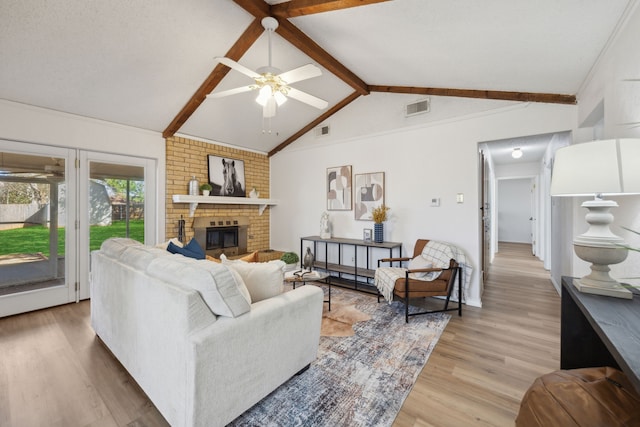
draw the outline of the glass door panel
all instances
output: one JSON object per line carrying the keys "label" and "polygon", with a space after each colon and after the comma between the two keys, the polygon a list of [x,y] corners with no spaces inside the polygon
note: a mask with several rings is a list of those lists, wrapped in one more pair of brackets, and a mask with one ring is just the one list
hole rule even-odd
{"label": "glass door panel", "polygon": [[69,183],[75,183],[75,178],[68,179],[69,159],[74,159],[74,151],[6,141],[2,141],[0,148],[0,316],[4,316],[64,303],[75,300],[75,288],[68,283],[73,283],[74,274],[69,275],[69,267],[66,261],[70,254],[73,259],[75,231],[66,225],[75,221],[74,210],[68,211],[67,207],[74,204],[74,192],[68,193]]}
{"label": "glass door panel", "polygon": [[92,152],[80,152],[80,160],[80,278],[80,299],[89,298],[89,272],[91,251],[98,250],[104,241],[112,237],[127,237],[145,243],[153,243],[155,224],[155,162],[148,159]]}

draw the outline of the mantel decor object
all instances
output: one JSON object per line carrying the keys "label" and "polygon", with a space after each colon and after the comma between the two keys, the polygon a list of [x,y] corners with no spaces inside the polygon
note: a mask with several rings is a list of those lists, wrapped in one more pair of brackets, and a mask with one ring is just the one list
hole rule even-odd
{"label": "mantel decor object", "polygon": [[604,200],[603,196],[635,194],[640,194],[640,139],[614,139],[575,144],[558,149],[555,155],[551,188],[551,196],[594,196],[593,200],[586,201],[581,205],[588,210],[585,218],[590,227],[586,232],[574,238],[573,242],[576,255],[583,260],[591,263],[591,273],[573,282],[580,292],[630,299],[632,294],[627,288],[609,275],[610,270],[609,265],[620,263],[627,258],[628,250],[622,238],[612,233],[609,227],[615,217],[608,211],[619,205],[613,200]]}
{"label": "mantel decor object", "polygon": [[188,194],[191,195],[198,195],[199,193],[199,183],[194,174],[192,177],[188,185]]}

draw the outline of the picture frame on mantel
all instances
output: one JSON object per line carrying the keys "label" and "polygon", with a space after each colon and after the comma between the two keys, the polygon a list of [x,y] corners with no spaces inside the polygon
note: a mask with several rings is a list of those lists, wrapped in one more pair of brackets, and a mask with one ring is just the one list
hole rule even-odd
{"label": "picture frame on mantel", "polygon": [[385,194],[385,172],[373,172],[375,173],[356,174],[354,181],[355,198],[354,203],[354,208],[355,220],[364,220],[369,221],[373,220],[372,213],[373,209],[384,204]]}
{"label": "picture frame on mantel", "polygon": [[244,162],[243,160],[236,159],[212,155],[208,155],[208,174],[209,182],[212,187],[211,196],[241,197],[246,197],[245,175]]}
{"label": "picture frame on mantel", "polygon": [[352,170],[351,165],[344,165],[346,166],[331,167],[327,169],[326,181],[327,183],[327,210],[332,211],[346,210],[347,211],[352,209]]}

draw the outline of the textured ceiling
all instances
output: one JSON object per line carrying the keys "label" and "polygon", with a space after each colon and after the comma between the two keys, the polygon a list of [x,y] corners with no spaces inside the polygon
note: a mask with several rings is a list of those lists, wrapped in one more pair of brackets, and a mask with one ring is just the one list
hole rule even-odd
{"label": "textured ceiling", "polygon": [[[104,2],[80,0],[3,0],[0,5],[0,98],[160,132],[165,130],[216,66],[214,56],[224,56],[255,18],[232,0],[193,0],[148,2],[124,0]],[[631,2],[627,0],[483,0],[396,0],[358,7],[291,18],[291,22],[367,84],[570,94],[576,94]],[[206,100],[177,132],[267,152],[317,118],[322,112],[292,99],[283,106],[271,124],[274,133],[262,134],[265,127],[253,92],[226,98]],[[330,108],[352,93],[353,89],[324,68],[322,76],[294,84],[296,88],[328,100]],[[314,61],[276,34],[273,38],[273,65],[285,71]],[[267,65],[267,40],[263,34],[238,62],[252,69]],[[248,78],[232,70],[215,91],[252,83]]]}

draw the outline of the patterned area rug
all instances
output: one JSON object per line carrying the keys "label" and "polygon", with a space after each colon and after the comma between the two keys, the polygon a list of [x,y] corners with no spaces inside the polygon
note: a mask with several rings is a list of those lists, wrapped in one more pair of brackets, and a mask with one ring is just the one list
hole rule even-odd
{"label": "patterned area rug", "polygon": [[[338,288],[332,287],[332,311],[328,316],[326,303],[323,330],[329,315],[332,321],[348,325],[355,333],[351,336],[335,336],[341,334],[322,332],[317,359],[306,372],[291,379],[235,420],[228,426],[391,426],[397,414],[450,318],[446,312],[413,317],[407,325],[404,320],[404,309],[401,303],[378,302],[375,296]],[[326,295],[327,287],[323,286]]]}

